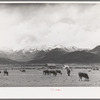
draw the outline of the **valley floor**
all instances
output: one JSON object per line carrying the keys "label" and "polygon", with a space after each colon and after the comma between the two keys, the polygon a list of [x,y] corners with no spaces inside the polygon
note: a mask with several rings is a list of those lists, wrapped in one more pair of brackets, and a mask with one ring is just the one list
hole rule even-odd
{"label": "valley floor", "polygon": [[[64,69],[60,70],[62,71],[62,75],[58,74],[57,76],[49,75],[43,75],[43,69],[39,70],[38,69],[34,69],[32,70],[26,70],[26,72],[22,72],[19,70],[8,70],[9,74],[9,76],[4,76],[3,73],[3,69],[2,72],[0,74],[0,87],[48,87],[52,86],[57,87],[61,86],[62,87],[79,87],[83,86],[82,87],[86,86],[86,87],[90,86],[88,87],[93,86],[100,86],[100,70],[94,71],[96,70],[91,70],[93,71],[89,72],[89,69],[72,69],[71,74],[71,76],[67,76],[66,70]],[[78,72],[84,72],[88,73],[90,80],[88,81],[79,81]]]}

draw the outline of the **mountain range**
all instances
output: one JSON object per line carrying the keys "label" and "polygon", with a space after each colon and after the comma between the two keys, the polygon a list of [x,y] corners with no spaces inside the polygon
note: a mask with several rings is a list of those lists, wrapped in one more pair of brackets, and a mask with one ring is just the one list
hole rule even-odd
{"label": "mountain range", "polygon": [[90,50],[86,49],[79,49],[75,47],[66,48],[64,47],[55,48],[43,50],[34,49],[24,50],[26,49],[16,50],[17,51],[10,50],[6,51],[0,50],[0,63],[6,64],[9,63],[9,64],[12,63],[96,63],[100,62],[100,45],[99,45],[94,48]]}

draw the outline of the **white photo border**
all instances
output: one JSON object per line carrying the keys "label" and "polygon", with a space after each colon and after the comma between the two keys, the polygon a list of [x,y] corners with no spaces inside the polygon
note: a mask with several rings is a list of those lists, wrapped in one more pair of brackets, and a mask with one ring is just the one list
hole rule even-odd
{"label": "white photo border", "polygon": [[[100,99],[100,87],[0,87],[0,99]],[[78,2],[74,1],[0,1],[0,3],[100,3],[99,1],[76,1]]]}

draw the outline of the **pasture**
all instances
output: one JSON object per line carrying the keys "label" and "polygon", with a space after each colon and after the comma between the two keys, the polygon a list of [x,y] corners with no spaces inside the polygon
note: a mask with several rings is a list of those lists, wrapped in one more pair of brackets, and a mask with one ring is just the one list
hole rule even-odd
{"label": "pasture", "polygon": [[[100,70],[91,70],[90,72],[90,69],[77,69],[73,68],[71,72],[71,74],[72,75],[68,76],[66,70],[64,69],[60,69],[62,73],[62,75],[58,73],[56,76],[50,75],[44,75],[42,71],[46,69],[37,69],[39,68],[31,69],[25,69],[25,72],[21,72],[20,69],[10,69],[12,68],[8,69],[9,75],[10,76],[4,76],[3,69],[1,70],[0,77],[0,87],[50,87],[52,86],[57,87],[61,86],[62,87],[80,87],[87,86],[85,87],[90,86],[100,86]],[[83,81],[79,81],[78,73],[80,72],[84,72],[88,74],[89,76],[89,81],[84,81],[84,78]],[[52,69],[55,70],[57,69]],[[83,66],[85,66],[84,64]]]}

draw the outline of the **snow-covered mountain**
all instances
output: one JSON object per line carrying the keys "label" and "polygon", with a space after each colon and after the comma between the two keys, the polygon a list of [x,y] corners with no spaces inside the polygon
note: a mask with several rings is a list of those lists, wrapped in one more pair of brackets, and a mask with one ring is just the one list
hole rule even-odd
{"label": "snow-covered mountain", "polygon": [[2,51],[4,50],[0,50],[0,58],[8,58],[12,60],[25,62],[28,61],[41,58],[44,56],[46,56],[44,55],[48,52],[52,52],[54,49],[60,51],[62,54],[62,52],[66,52],[66,53],[75,51],[80,50],[82,50],[75,47],[68,47],[68,48],[60,46],[59,47],[57,46],[54,47],[45,49],[39,49],[41,50],[32,48],[26,49],[17,50],[13,51],[15,50],[9,50],[11,49],[7,50]]}
{"label": "snow-covered mountain", "polygon": [[0,50],[0,62],[3,63],[1,62],[6,63],[24,63],[22,62],[29,63],[46,63],[48,62],[59,63],[72,62],[70,63],[75,62],[100,62],[100,56],[97,54],[100,54],[100,46],[95,47],[95,48],[90,50],[88,49],[82,49],[72,46],[74,47],[66,47],[68,48],[61,46],[53,46],[55,47],[46,48],[38,49],[34,48],[30,48],[17,50],[12,50],[8,49],[4,50]]}
{"label": "snow-covered mountain", "polygon": [[68,48],[61,46],[52,46],[54,47],[47,48],[43,49],[45,48],[40,49],[32,48],[24,49],[16,50],[12,50],[8,49],[3,51],[4,50],[0,50],[0,58],[5,58],[10,59],[15,61],[26,62],[28,61],[40,59],[46,56],[47,57],[51,57],[51,58],[55,56],[55,58],[62,55],[67,54],[71,52],[80,51],[84,50],[79,48],[72,46],[74,47],[66,47]]}

